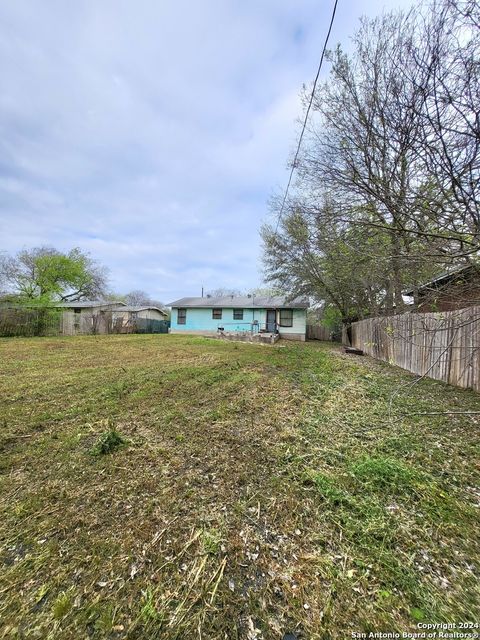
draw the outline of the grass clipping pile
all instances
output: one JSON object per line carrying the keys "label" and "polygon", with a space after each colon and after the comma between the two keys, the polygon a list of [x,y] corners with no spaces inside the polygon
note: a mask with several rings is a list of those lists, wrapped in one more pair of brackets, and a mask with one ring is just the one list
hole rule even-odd
{"label": "grass clipping pile", "polygon": [[343,356],[334,347],[309,344],[265,347],[174,336],[106,336],[77,338],[0,341],[0,393],[3,424],[1,428],[0,489],[0,638],[185,638],[265,640],[351,637],[352,632],[417,630],[417,622],[455,622],[478,618],[480,597],[476,572],[480,555],[476,527],[478,519],[478,426],[476,414],[421,416],[432,411],[480,411],[480,396],[425,379],[392,398],[392,392],[412,381],[409,375],[380,363]]}

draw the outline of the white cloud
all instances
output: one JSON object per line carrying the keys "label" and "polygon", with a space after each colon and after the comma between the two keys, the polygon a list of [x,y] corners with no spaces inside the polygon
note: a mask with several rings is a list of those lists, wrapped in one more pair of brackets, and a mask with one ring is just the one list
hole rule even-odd
{"label": "white cloud", "polygon": [[[312,0],[296,3],[289,0],[221,0],[162,2],[150,1],[86,0],[74,3],[50,0],[40,3],[18,0],[0,5],[0,57],[2,73],[0,100],[0,248],[12,252],[26,246],[49,244],[62,248],[82,246],[110,268],[113,287],[118,291],[141,287],[159,298],[174,298],[219,286],[252,287],[260,281],[258,227],[266,215],[268,195],[287,181],[286,163],[296,140],[300,110],[299,91],[313,77],[332,6]],[[332,41],[345,41],[353,29],[357,13],[376,13],[383,2],[362,0],[354,7],[340,4]]]}

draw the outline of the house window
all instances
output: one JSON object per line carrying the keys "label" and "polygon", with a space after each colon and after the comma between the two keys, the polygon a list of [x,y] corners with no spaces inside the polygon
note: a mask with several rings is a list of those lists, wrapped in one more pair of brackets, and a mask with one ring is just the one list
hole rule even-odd
{"label": "house window", "polygon": [[243,320],[243,316],[244,310],[242,309],[234,309],[233,312],[233,319],[236,320]]}
{"label": "house window", "polygon": [[77,308],[76,308],[74,310],[74,328],[78,328],[80,327],[80,323],[81,309]]}
{"label": "house window", "polygon": [[181,309],[179,308],[177,312],[177,324],[181,325],[185,325],[186,323],[187,310],[185,309]]}
{"label": "house window", "polygon": [[213,309],[212,312],[212,318],[215,319],[222,319],[222,309]]}
{"label": "house window", "polygon": [[279,325],[282,327],[292,327],[293,325],[293,310],[291,309],[281,309],[280,312]]}

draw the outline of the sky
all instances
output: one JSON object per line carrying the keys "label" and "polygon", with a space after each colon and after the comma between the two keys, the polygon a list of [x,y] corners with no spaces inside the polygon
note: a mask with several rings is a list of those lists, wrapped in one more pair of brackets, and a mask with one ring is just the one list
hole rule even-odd
{"label": "sky", "polygon": [[[108,268],[111,290],[120,294],[139,288],[164,302],[222,287],[248,291],[263,284],[259,228],[268,218],[270,196],[283,190],[288,179],[288,161],[295,147],[302,115],[300,95],[303,84],[309,85],[315,76],[333,5],[331,0],[79,0],[71,3],[60,0],[0,2],[0,251],[12,254],[24,248],[46,245],[65,251],[78,246]],[[360,15],[378,16],[384,10],[409,5],[406,0],[340,0],[329,46],[341,43],[347,50]],[[321,77],[329,73],[326,64]]]}

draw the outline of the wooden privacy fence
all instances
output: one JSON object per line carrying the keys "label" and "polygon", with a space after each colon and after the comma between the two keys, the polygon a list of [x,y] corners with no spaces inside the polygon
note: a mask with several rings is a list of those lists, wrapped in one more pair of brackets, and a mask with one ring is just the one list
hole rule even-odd
{"label": "wooden privacy fence", "polygon": [[[431,313],[407,313],[396,316],[372,318],[353,323],[351,327],[351,346],[361,349],[369,355],[399,366],[421,376],[426,376],[458,386],[480,391],[480,305],[461,310]],[[348,342],[345,333],[343,342]]]}
{"label": "wooden privacy fence", "polygon": [[16,337],[71,335],[88,335],[118,333],[167,333],[170,325],[169,321],[136,317],[132,316],[116,318],[109,311],[97,313],[86,312],[77,314],[69,310],[63,311],[51,309],[38,309],[0,308],[0,337]]}
{"label": "wooden privacy fence", "polygon": [[149,319],[138,318],[132,323],[134,328],[134,333],[167,333],[170,325],[170,321],[165,320]]}
{"label": "wooden privacy fence", "polygon": [[70,311],[63,312],[63,321],[61,333],[64,335],[91,334],[120,334],[143,333],[168,333],[168,329],[170,325],[170,321],[136,317],[129,314],[125,316],[115,317],[110,311],[76,314]]}
{"label": "wooden privacy fence", "polygon": [[306,338],[311,340],[315,339],[316,340],[322,340],[327,341],[331,340],[331,333],[329,329],[320,325],[308,325],[307,323],[306,330]]}
{"label": "wooden privacy fence", "polygon": [[0,310],[0,337],[41,336],[52,336],[57,335],[62,332],[62,316],[61,312],[49,309],[15,309],[5,308]]}

